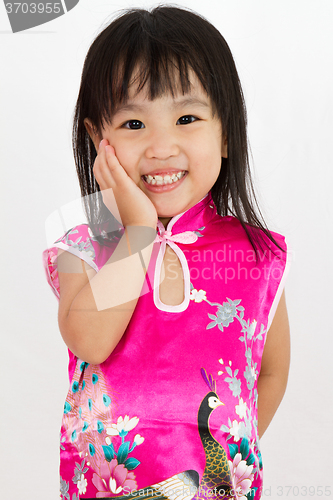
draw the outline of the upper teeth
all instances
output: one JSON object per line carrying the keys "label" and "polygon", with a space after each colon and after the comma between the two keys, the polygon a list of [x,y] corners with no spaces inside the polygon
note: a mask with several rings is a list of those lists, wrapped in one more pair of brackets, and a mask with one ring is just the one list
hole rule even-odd
{"label": "upper teeth", "polygon": [[145,179],[147,183],[154,185],[154,184],[159,185],[170,184],[177,181],[182,177],[185,175],[186,171],[181,171],[183,172],[178,172],[177,174],[167,175],[164,176],[158,175],[151,176],[151,175],[144,176],[144,180]]}

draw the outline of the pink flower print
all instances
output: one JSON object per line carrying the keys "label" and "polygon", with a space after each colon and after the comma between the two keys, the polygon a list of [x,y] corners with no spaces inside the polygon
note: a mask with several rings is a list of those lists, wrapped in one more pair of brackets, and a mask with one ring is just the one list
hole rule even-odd
{"label": "pink flower print", "polygon": [[134,473],[128,471],[124,464],[118,464],[117,459],[113,459],[110,463],[107,462],[102,464],[99,468],[99,474],[94,473],[92,481],[98,491],[95,498],[103,498],[121,494],[125,489],[125,495],[137,488],[137,484]]}
{"label": "pink flower print", "polygon": [[253,465],[248,466],[245,460],[242,460],[242,456],[241,453],[237,453],[234,458],[233,462],[229,461],[229,468],[230,468],[233,485],[235,500],[247,500],[246,496],[250,490],[254,475],[252,473]]}

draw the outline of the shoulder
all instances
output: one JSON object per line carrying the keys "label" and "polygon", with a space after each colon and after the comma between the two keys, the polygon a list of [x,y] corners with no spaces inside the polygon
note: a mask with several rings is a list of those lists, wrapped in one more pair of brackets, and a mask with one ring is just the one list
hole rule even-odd
{"label": "shoulder", "polygon": [[[245,226],[255,245],[258,251],[258,255],[262,254],[261,259],[268,255],[268,250],[270,251],[283,261],[286,260],[286,256],[289,246],[286,237],[274,231],[268,231],[274,241],[272,241],[264,231],[258,227],[254,227],[246,223]],[[247,233],[239,219],[233,216],[222,216],[216,213],[213,222],[217,224],[220,233],[224,240],[228,239],[229,244],[233,246],[241,246],[245,248],[253,249]]]}
{"label": "shoulder", "polygon": [[266,282],[271,284],[274,288],[278,286],[283,287],[290,268],[292,253],[288,239],[283,235],[274,231],[269,231],[270,238],[262,229],[245,224],[247,229],[255,246],[254,249],[245,230],[240,221],[236,217],[230,216],[222,216],[216,215],[216,221],[219,225],[218,231],[221,235],[221,240],[226,247],[227,252],[231,257],[232,261],[241,261],[260,269],[264,269],[264,273],[261,274]]}
{"label": "shoulder", "polygon": [[57,258],[59,250],[67,251],[85,262],[97,272],[103,266],[110,256],[117,244],[118,240],[116,239],[110,244],[103,245],[100,241],[103,237],[107,244],[107,234],[102,231],[100,239],[98,240],[88,224],[80,224],[68,230],[59,238],[50,245],[42,254],[43,261],[43,265],[46,275],[47,281],[51,287],[57,298],[59,298],[59,288]]}
{"label": "shoulder", "polygon": [[96,265],[95,261],[96,257],[96,250],[91,240],[89,224],[82,224],[74,227],[65,232],[62,236],[55,241],[46,249],[42,252],[43,265],[47,281],[58,300],[60,296],[59,286],[57,261],[59,249],[67,251],[77,256],[83,260],[89,265],[96,270]]}
{"label": "shoulder", "polygon": [[70,229],[53,244],[53,248],[59,248],[68,251],[73,254],[78,256],[94,268],[96,267],[96,253],[98,253],[99,248],[99,244],[95,238],[88,224],[81,224]]}

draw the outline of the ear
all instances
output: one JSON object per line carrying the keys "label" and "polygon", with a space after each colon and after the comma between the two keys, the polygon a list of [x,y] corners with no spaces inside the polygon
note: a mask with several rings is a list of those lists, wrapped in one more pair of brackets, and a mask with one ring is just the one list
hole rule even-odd
{"label": "ear", "polygon": [[228,143],[227,136],[225,135],[223,135],[222,140],[222,150],[221,154],[222,158],[227,158],[228,156]]}
{"label": "ear", "polygon": [[99,148],[99,145],[102,139],[97,129],[89,118],[85,118],[84,120],[84,124],[87,131],[90,137],[94,144],[96,151],[97,152]]}

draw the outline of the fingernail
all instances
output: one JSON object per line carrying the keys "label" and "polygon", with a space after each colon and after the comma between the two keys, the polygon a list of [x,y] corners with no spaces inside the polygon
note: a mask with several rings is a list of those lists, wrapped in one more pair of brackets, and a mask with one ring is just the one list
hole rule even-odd
{"label": "fingernail", "polygon": [[99,144],[99,148],[100,148],[102,143],[104,139],[102,139]]}

